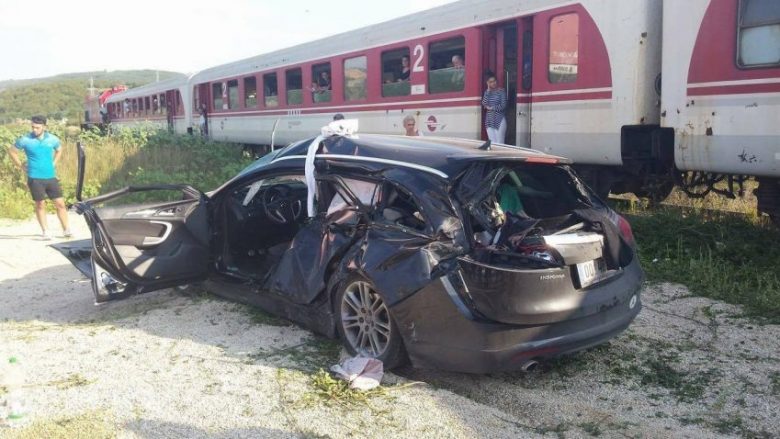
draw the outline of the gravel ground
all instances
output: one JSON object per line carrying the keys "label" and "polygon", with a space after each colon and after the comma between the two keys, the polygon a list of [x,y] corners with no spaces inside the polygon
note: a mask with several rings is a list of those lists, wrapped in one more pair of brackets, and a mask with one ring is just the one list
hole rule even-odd
{"label": "gravel ground", "polygon": [[[329,367],[338,358],[338,345],[285,322],[206,294],[188,294],[165,290],[95,307],[89,283],[57,252],[36,238],[36,222],[0,222],[0,361],[15,356],[26,377],[23,392],[29,414],[0,431],[0,437],[125,437],[129,438],[270,437],[450,437],[454,438],[581,437],[779,437],[780,429],[780,326],[761,324],[741,317],[739,307],[691,296],[683,286],[670,284],[650,285],[644,289],[645,308],[629,331],[603,347],[545,364],[532,373],[469,375],[405,368],[388,375],[382,389],[365,397],[352,394],[327,400],[316,370]],[[76,239],[90,236],[80,216],[72,216]]]}

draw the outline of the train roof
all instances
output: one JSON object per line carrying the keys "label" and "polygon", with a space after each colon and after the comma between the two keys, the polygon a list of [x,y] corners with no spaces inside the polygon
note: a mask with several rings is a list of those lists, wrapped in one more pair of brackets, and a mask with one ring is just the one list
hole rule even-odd
{"label": "train roof", "polygon": [[183,74],[177,74],[174,77],[161,81],[130,89],[124,92],[118,93],[111,96],[106,100],[106,103],[119,102],[129,99],[164,92],[168,90],[177,89],[182,86],[186,86],[189,82],[190,76]]}
{"label": "train roof", "polygon": [[[444,178],[456,176],[469,164],[475,161],[515,161],[554,164],[570,164],[571,160],[530,149],[500,144],[490,145],[489,149],[480,149],[486,147],[486,142],[466,139],[437,137],[416,137],[388,135],[361,134],[350,137],[336,136],[325,138],[322,151],[317,157],[341,160],[360,161],[401,166],[427,171]],[[315,139],[309,139],[292,144],[269,157],[270,163],[292,159],[301,159],[306,156],[310,143]],[[268,164],[269,160],[259,160],[258,167]],[[254,166],[246,170],[251,171]]]}
{"label": "train roof", "polygon": [[365,27],[268,53],[205,69],[191,76],[193,84],[265,70],[308,61],[327,58],[360,49],[385,45],[418,37],[428,36],[466,27],[498,21],[524,13],[547,9],[554,6],[575,3],[570,0],[528,0],[520,2],[516,0],[462,0],[434,8]]}

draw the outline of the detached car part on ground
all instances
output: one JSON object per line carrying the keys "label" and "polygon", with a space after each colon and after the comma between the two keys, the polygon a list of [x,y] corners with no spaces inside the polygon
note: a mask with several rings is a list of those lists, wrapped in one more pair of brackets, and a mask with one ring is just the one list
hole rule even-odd
{"label": "detached car part on ground", "polygon": [[[531,150],[457,139],[334,135],[296,143],[265,156],[208,196],[188,186],[133,187],[81,202],[74,206],[87,220],[94,239],[57,245],[91,279],[97,303],[177,285],[206,280],[209,292],[257,306],[330,337],[340,337],[350,353],[381,359],[389,369],[409,359],[414,366],[480,373],[524,368],[533,362],[601,344],[623,331],[641,310],[639,291],[643,278],[629,224],[594,195],[569,168],[566,160]],[[126,194],[161,189],[182,191],[181,200],[131,206],[97,207],[100,203]]]}

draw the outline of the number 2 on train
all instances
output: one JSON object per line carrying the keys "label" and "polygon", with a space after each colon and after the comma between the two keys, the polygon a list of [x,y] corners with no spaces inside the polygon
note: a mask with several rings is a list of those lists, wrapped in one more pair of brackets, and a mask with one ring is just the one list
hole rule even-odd
{"label": "number 2 on train", "polygon": [[423,60],[424,54],[424,46],[418,43],[414,48],[413,53],[415,57],[415,61],[413,67],[413,72],[425,72],[425,67],[421,64]]}

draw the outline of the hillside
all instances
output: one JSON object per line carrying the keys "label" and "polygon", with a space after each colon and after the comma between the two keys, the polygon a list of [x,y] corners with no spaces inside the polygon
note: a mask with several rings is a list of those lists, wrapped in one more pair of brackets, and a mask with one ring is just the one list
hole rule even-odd
{"label": "hillside", "polygon": [[[91,77],[94,81],[94,86],[99,89],[106,88],[119,84],[124,84],[131,88],[154,82],[158,72],[154,70],[129,70],[127,71],[107,71],[72,73],[43,78],[0,81],[0,124],[11,122],[18,118],[26,119],[35,114],[42,114],[52,119],[67,119],[69,124],[78,124],[83,117],[83,103],[89,87]],[[165,80],[177,74],[176,72],[159,71],[159,80]]]}

